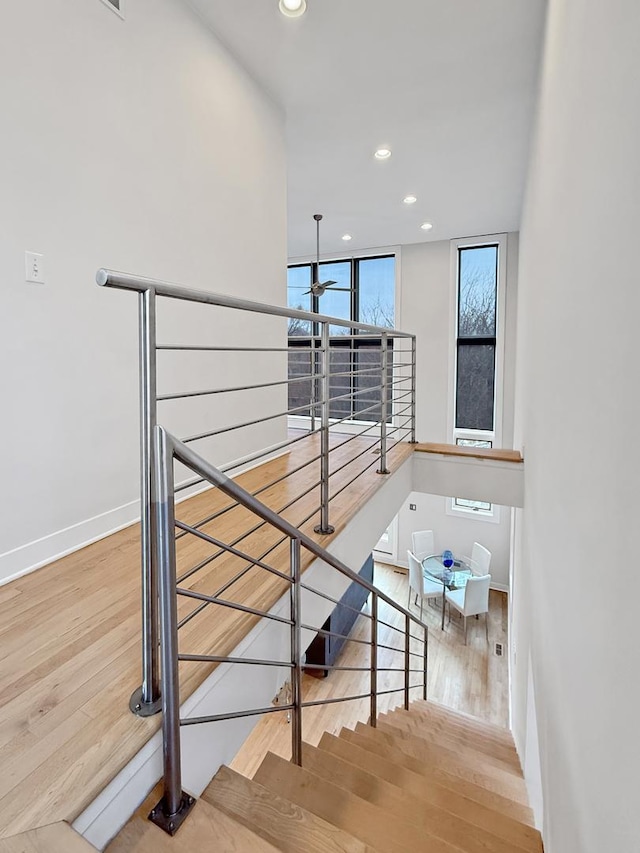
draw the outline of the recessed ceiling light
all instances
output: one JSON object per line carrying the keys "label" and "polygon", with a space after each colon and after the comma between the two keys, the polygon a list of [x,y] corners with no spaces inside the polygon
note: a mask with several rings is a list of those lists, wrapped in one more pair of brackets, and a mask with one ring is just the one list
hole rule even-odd
{"label": "recessed ceiling light", "polygon": [[352,239],[352,235],[348,234],[344,234],[342,237],[342,240],[345,241],[349,241]]}
{"label": "recessed ceiling light", "polygon": [[306,0],[279,0],[279,9],[284,16],[291,17],[300,17],[306,10]]}
{"label": "recessed ceiling light", "polygon": [[383,147],[376,150],[374,154],[375,158],[380,160],[384,160],[390,158],[392,151],[388,148]]}
{"label": "recessed ceiling light", "polygon": [[417,197],[416,197],[412,195],[407,195],[403,200],[404,204],[411,205],[417,202]]}
{"label": "recessed ceiling light", "polygon": [[431,230],[433,226],[432,223],[428,222],[424,222],[420,225],[421,229],[427,231]]}

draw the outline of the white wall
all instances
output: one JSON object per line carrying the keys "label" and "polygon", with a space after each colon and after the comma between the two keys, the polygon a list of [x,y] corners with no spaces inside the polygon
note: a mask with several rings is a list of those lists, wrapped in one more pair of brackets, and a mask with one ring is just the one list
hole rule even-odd
{"label": "white wall", "polygon": [[[452,339],[455,327],[455,286],[452,273],[450,241],[436,241],[402,246],[401,283],[399,329],[417,334],[417,440],[427,442],[452,442],[448,430],[448,421],[452,403]],[[514,366],[517,290],[518,233],[509,233],[507,241],[507,271],[505,317],[504,407],[502,429],[502,447],[512,447],[515,370]]]}
{"label": "white wall", "polygon": [[539,112],[521,234],[517,438],[525,447],[526,470],[523,526],[515,577],[516,641],[512,668],[514,728],[521,751],[536,740],[527,734],[527,673],[530,654],[541,763],[546,853],[629,853],[640,848],[637,769],[640,759],[638,719],[640,655],[637,602],[640,597],[640,577],[635,560],[640,499],[640,451],[636,436],[640,415],[638,387],[638,322],[640,303],[637,270],[638,226],[640,222],[640,75],[638,71],[639,4],[633,0],[551,0]]}
{"label": "white wall", "polygon": [[[136,296],[102,289],[94,285],[95,270],[102,265],[268,302],[285,303],[285,164],[282,115],[183,2],[175,0],[131,0],[124,22],[99,0],[23,0],[6,11],[0,29],[0,335],[3,365],[0,381],[3,497],[0,518],[0,578],[20,571],[135,517],[138,482]],[[284,324],[221,311],[213,322],[203,310],[180,310],[174,305],[175,320],[166,320],[166,304],[160,311],[164,337],[185,341],[193,318],[201,342],[236,341],[239,324],[252,344],[283,339]],[[270,373],[264,361],[242,364],[199,362],[191,355],[163,365],[165,390],[174,389],[182,369],[196,369],[190,387],[215,387],[225,381]],[[240,432],[206,450],[215,462],[238,458],[257,445],[270,445],[283,435],[284,423],[274,421],[248,437]],[[170,411],[166,419],[189,431],[188,423],[216,423],[219,406],[194,404],[193,418]],[[24,283],[24,250],[45,253],[46,285]],[[240,420],[253,405],[245,399],[236,404]],[[285,400],[271,393],[268,403],[276,412]]]}

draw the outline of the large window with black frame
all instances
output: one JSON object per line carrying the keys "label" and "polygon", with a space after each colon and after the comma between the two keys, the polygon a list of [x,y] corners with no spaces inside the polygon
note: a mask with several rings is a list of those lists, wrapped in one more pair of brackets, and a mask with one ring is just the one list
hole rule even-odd
{"label": "large window with black frame", "polygon": [[[316,263],[293,264],[288,269],[288,306],[304,310],[372,325],[394,328],[395,315],[395,255],[384,255],[322,262],[318,271]],[[330,382],[330,417],[335,420],[379,421],[381,416],[380,378],[381,356],[379,337],[360,333],[345,326],[331,325]],[[314,389],[310,375],[319,373],[319,323],[289,319],[289,409],[302,416],[311,416],[312,399],[317,399],[318,388]],[[312,281],[336,281],[335,290],[328,287],[320,297],[309,293]],[[392,389],[393,358],[389,356],[389,403]],[[389,340],[390,354],[393,341]]]}

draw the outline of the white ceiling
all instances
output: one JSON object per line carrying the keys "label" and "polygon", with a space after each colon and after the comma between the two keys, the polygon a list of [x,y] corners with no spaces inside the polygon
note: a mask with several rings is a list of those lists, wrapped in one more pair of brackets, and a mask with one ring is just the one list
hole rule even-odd
{"label": "white ceiling", "polygon": [[[518,230],[533,116],[546,0],[307,0],[308,12],[299,19],[287,19],[279,13],[277,0],[190,0],[220,38],[287,113],[289,256],[294,257],[315,253],[315,212],[325,214],[321,235],[323,253]],[[394,151],[390,161],[375,161],[373,151],[384,144]],[[417,204],[405,206],[401,199],[410,192],[418,197]],[[419,230],[421,221],[434,222],[430,233]],[[345,232],[354,235],[349,245],[340,240]]]}

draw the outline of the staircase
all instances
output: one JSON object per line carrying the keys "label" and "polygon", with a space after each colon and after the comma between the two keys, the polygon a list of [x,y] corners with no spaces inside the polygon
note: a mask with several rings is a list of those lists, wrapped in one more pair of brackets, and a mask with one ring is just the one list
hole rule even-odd
{"label": "staircase", "polygon": [[397,853],[408,851],[488,853],[541,853],[542,843],[527,802],[526,789],[511,736],[506,730],[432,702],[414,701],[409,709],[380,715],[376,729],[359,723],[354,730],[343,729],[338,737],[325,732],[317,748],[304,743],[302,768],[269,752],[251,781],[226,767],[221,768],[173,839],[146,819],[159,796],[156,790],[107,848],[107,853],[155,853],[210,850],[219,853],[290,851]]}

